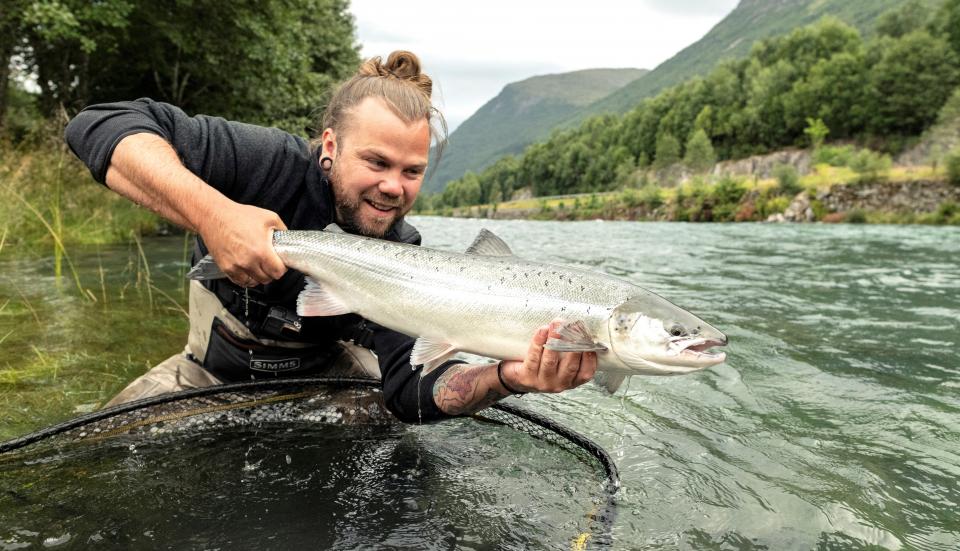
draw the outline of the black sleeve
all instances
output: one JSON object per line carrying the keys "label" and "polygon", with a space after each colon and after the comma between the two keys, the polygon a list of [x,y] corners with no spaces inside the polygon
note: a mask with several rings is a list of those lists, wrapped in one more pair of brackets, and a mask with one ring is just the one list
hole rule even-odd
{"label": "black sleeve", "polygon": [[191,118],[177,107],[148,99],[95,105],[83,109],[68,125],[64,134],[71,149],[89,169],[95,180],[103,184],[115,146],[125,137],[137,133],[150,133],[162,137],[173,146],[186,168],[234,201],[276,210],[297,191],[295,185],[283,184],[303,181],[302,175],[308,156],[308,148],[304,140],[275,128],[267,128],[200,115]]}
{"label": "black sleeve", "polygon": [[433,398],[433,388],[437,379],[453,365],[464,362],[448,361],[421,379],[421,369],[413,370],[410,364],[410,356],[414,342],[414,338],[370,323],[373,330],[374,349],[378,356],[382,379],[382,387],[387,408],[400,420],[407,423],[430,422],[454,417],[439,409]]}

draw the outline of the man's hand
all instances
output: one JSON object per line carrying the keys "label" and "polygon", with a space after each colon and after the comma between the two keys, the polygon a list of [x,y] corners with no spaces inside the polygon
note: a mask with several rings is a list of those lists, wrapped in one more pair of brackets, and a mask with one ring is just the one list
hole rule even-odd
{"label": "man's hand", "polygon": [[544,348],[548,338],[560,338],[556,331],[563,323],[557,319],[547,327],[541,327],[534,336],[527,353],[526,358],[522,361],[503,361],[502,366],[502,378],[511,389],[524,392],[546,392],[557,393],[580,386],[593,378],[597,367],[597,356],[595,352],[558,352]]}
{"label": "man's hand", "polygon": [[462,364],[453,366],[440,376],[434,384],[433,393],[434,401],[441,410],[450,415],[463,415],[473,413],[487,407],[517,391],[526,392],[559,392],[579,386],[593,378],[597,365],[597,353],[560,352],[549,350],[544,347],[549,337],[557,338],[556,330],[563,322],[555,320],[549,327],[541,327],[532,339],[526,358],[522,361],[502,361],[502,378],[511,389],[506,389],[501,383],[497,373],[497,364],[466,365]]}
{"label": "man's hand", "polygon": [[246,287],[269,283],[280,278],[286,272],[286,268],[272,247],[272,230],[286,230],[286,226],[275,212],[253,206],[240,204],[231,202],[227,208],[220,209],[214,216],[202,223],[198,230],[217,265],[235,284]]}
{"label": "man's hand", "polygon": [[136,203],[144,206],[176,224],[200,234],[219,268],[236,284],[249,287],[279,279],[287,269],[272,248],[272,230],[286,230],[285,225],[276,213],[257,207],[236,203],[203,181],[184,167],[172,146],[159,136],[141,132],[124,137],[114,150],[106,176],[106,183],[113,190]]}

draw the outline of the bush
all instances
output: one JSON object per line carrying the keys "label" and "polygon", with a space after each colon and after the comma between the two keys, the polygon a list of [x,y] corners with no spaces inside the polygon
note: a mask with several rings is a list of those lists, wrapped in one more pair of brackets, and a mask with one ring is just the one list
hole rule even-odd
{"label": "bush", "polygon": [[814,151],[813,158],[814,164],[826,164],[837,167],[849,166],[852,158],[857,153],[853,146],[847,145],[842,146],[823,146]]}
{"label": "bush", "polygon": [[659,207],[664,203],[662,191],[658,186],[652,184],[648,184],[640,190],[640,201],[651,210],[653,210]]}
{"label": "bush", "polygon": [[844,218],[844,222],[852,224],[863,224],[867,221],[865,212],[860,209],[854,209],[847,212]]}
{"label": "bush", "polygon": [[798,172],[792,165],[780,164],[774,168],[773,173],[778,182],[780,189],[783,193],[792,197],[804,189],[800,184],[800,178]]}
{"label": "bush", "polygon": [[628,208],[634,208],[642,204],[641,197],[638,191],[632,188],[628,188],[622,191],[620,199],[624,206]]}
{"label": "bush", "polygon": [[740,181],[732,177],[726,176],[716,183],[713,189],[713,194],[718,204],[738,204],[747,190],[742,186]]}
{"label": "bush", "polygon": [[955,148],[945,159],[945,166],[948,180],[951,184],[960,186],[960,148]]}
{"label": "bush", "polygon": [[865,149],[856,153],[850,161],[850,168],[854,170],[858,175],[858,182],[878,181],[886,179],[887,173],[892,165],[892,161],[889,155],[881,154]]}
{"label": "bush", "polygon": [[784,212],[790,206],[790,198],[783,196],[776,196],[768,198],[762,198],[757,201],[756,211],[760,214],[761,218],[765,219],[771,215]]}

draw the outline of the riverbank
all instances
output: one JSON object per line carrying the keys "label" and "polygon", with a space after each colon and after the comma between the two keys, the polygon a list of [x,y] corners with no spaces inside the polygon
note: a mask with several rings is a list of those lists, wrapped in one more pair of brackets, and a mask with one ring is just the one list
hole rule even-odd
{"label": "riverbank", "polygon": [[960,186],[949,184],[943,170],[927,166],[893,168],[869,180],[847,168],[817,165],[806,176],[772,178],[746,177],[725,174],[709,177],[694,177],[676,186],[662,187],[653,184],[611,192],[521,199],[500,203],[445,209],[423,213],[450,217],[473,218],[549,220],[592,220],[719,222],[827,222],[960,225]]}

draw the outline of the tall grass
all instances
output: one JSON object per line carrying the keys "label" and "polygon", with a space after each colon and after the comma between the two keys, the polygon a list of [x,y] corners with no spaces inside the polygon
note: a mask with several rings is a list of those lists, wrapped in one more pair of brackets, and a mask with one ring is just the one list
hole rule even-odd
{"label": "tall grass", "polygon": [[62,271],[61,259],[67,261],[66,250],[75,245],[122,243],[127,240],[131,230],[141,235],[156,233],[163,223],[156,215],[128,201],[93,181],[88,171],[66,148],[62,141],[62,127],[48,128],[47,138],[15,145],[0,141],[0,219],[4,224],[5,245],[15,248],[18,255],[40,255],[52,249],[55,260],[55,271]]}

